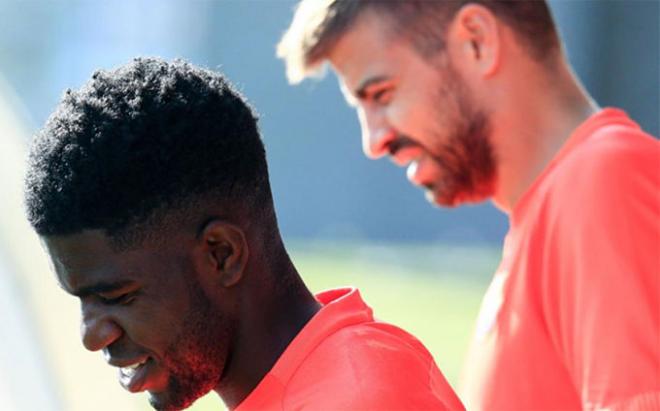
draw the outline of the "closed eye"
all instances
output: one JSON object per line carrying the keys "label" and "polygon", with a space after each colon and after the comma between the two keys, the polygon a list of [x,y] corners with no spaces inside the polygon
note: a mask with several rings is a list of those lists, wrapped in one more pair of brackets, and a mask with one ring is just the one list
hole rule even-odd
{"label": "closed eye", "polygon": [[384,88],[386,89],[381,89],[374,92],[371,96],[371,100],[375,103],[381,105],[383,105],[389,103],[393,94],[393,89],[391,88]]}
{"label": "closed eye", "polygon": [[365,90],[360,97],[360,100],[381,106],[385,106],[391,102],[394,95],[394,86],[390,81],[385,83],[381,83],[377,85],[372,86]]}
{"label": "closed eye", "polygon": [[128,305],[134,301],[136,297],[136,292],[131,292],[125,293],[119,295],[105,294],[96,294],[101,302],[106,305]]}
{"label": "closed eye", "polygon": [[355,94],[360,100],[379,105],[387,105],[392,99],[395,89],[395,85],[393,81],[389,80],[382,80],[370,83],[365,87],[359,90],[359,92]]}

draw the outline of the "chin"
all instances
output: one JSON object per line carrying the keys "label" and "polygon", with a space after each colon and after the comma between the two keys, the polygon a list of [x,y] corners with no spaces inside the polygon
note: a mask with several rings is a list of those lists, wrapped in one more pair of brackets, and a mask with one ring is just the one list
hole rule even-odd
{"label": "chin", "polygon": [[490,195],[479,194],[463,192],[456,193],[452,195],[448,195],[445,193],[440,193],[430,190],[426,192],[427,200],[435,206],[445,208],[455,208],[464,205],[477,204],[486,201],[490,198]]}
{"label": "chin", "polygon": [[195,402],[198,397],[187,396],[185,397],[173,397],[167,392],[159,392],[155,393],[149,392],[149,403],[156,411],[176,411],[183,410],[191,406]]}

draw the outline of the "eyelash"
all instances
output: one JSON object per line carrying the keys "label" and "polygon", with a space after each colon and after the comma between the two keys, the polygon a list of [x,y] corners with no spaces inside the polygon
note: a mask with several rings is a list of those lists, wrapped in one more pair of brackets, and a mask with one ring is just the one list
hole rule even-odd
{"label": "eyelash", "polygon": [[387,95],[393,91],[390,89],[382,89],[373,93],[371,97],[371,101],[372,101],[379,104],[383,104],[384,102],[382,96]]}
{"label": "eyelash", "polygon": [[106,298],[100,295],[98,296],[102,303],[106,305],[127,305],[133,302],[135,298],[135,293],[126,293],[118,297],[112,298]]}

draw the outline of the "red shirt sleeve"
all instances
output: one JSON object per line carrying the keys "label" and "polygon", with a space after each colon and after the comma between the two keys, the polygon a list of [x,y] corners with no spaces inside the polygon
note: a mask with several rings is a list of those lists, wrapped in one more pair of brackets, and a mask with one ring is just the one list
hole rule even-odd
{"label": "red shirt sleeve", "polygon": [[564,361],[585,409],[642,410],[660,409],[660,143],[635,130],[612,127],[604,132],[615,136],[595,136],[588,155],[577,152],[571,160],[575,166],[564,167],[563,186],[551,194],[556,197],[550,202],[548,214],[553,219],[548,227],[546,257],[543,282],[543,306],[550,336]]}

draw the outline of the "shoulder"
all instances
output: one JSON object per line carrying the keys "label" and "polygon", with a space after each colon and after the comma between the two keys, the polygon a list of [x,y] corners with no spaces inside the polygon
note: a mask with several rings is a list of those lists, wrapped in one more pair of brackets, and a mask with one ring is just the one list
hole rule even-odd
{"label": "shoulder", "polygon": [[412,344],[407,333],[393,326],[380,323],[370,323],[347,327],[331,335],[318,346],[306,359],[296,373],[298,379],[307,376],[336,385],[345,385],[364,390],[374,390],[389,389],[392,383],[411,378],[424,386],[428,385],[430,368],[433,361],[428,351]]}
{"label": "shoulder", "polygon": [[[660,184],[660,143],[654,138],[635,127],[620,125],[608,125],[596,130],[562,159],[556,165],[548,182],[548,191],[549,211],[562,216],[561,221],[571,224],[571,230],[576,230],[580,222],[597,221],[606,218],[620,220],[633,214],[650,216],[660,204],[659,190]],[[575,220],[567,218],[567,214],[574,216]]]}
{"label": "shoulder", "polygon": [[[595,297],[605,297],[605,288],[618,292],[617,281],[632,282],[632,278],[647,280],[657,273],[656,250],[660,236],[660,142],[633,126],[615,124],[598,128],[559,160],[546,179],[538,214],[528,227],[533,227],[535,245],[542,256],[541,277],[552,283],[567,285],[590,281],[590,285],[580,290],[592,290]],[[545,286],[546,291],[554,288]]]}
{"label": "shoulder", "polygon": [[[633,177],[658,182],[659,178],[660,144],[657,140],[636,127],[614,124],[599,128],[573,149],[557,167],[558,171],[558,178],[576,188],[582,188],[581,192],[587,192],[603,188],[603,194],[610,193],[636,187],[629,184],[620,184]],[[595,187],[593,183],[602,183]]]}
{"label": "shoulder", "polygon": [[293,408],[349,410],[354,409],[368,410],[407,409],[447,409],[440,390],[434,385],[437,368],[430,354],[419,341],[409,334],[394,326],[378,322],[374,322],[347,327],[329,336],[306,358],[287,385],[285,400]]}

